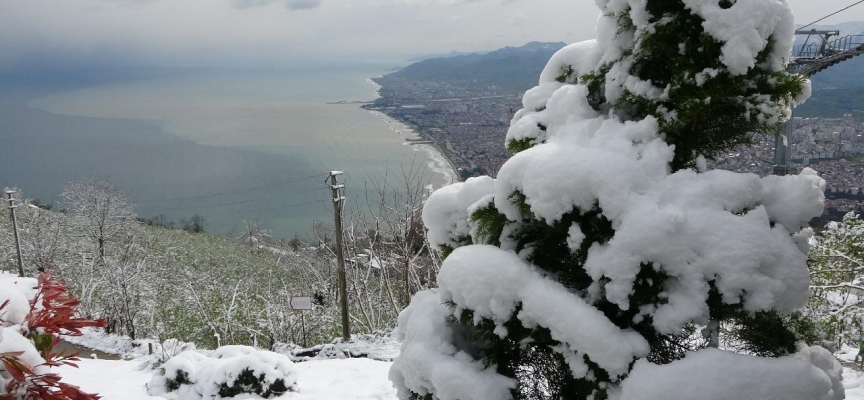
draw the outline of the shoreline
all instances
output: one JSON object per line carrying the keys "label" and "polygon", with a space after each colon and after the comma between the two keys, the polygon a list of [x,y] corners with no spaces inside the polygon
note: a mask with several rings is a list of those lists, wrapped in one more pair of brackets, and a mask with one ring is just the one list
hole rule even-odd
{"label": "shoreline", "polygon": [[373,96],[372,102],[373,102],[378,99],[381,98],[380,93],[382,86],[376,82],[375,83],[374,79],[383,77],[383,75],[377,75],[379,76],[368,78],[367,77],[366,82],[373,86],[374,98]]}
{"label": "shoreline", "polygon": [[426,139],[412,128],[406,124],[380,111],[374,110],[367,110],[371,113],[382,120],[390,130],[399,135],[404,142],[403,144],[410,146],[416,151],[425,153],[425,162],[431,172],[441,176],[442,184],[435,188],[441,187],[461,181],[452,163],[439,149],[435,143],[412,143],[412,142]]}
{"label": "shoreline", "polygon": [[[425,153],[425,162],[430,171],[434,174],[440,175],[442,183],[437,186],[441,187],[461,181],[454,165],[439,148],[434,142],[430,143],[412,143],[412,142],[429,140],[416,131],[409,125],[378,110],[366,110],[382,120],[387,126],[392,131],[400,136],[405,143],[402,144],[411,146],[416,151]],[[366,82],[372,85],[375,97],[373,101],[379,99],[382,86],[374,81],[373,78],[367,78]],[[433,187],[434,190],[439,187]]]}

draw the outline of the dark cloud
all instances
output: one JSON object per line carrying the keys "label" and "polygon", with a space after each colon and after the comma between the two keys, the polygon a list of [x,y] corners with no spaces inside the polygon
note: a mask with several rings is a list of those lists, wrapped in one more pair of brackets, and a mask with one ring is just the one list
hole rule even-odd
{"label": "dark cloud", "polygon": [[290,10],[307,10],[316,8],[321,5],[321,0],[286,0],[286,7]]}

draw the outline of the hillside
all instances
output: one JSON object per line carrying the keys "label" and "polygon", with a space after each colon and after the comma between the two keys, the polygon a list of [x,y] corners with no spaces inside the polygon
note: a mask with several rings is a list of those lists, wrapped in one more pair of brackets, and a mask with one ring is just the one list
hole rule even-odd
{"label": "hillside", "polygon": [[536,85],[537,78],[551,56],[567,44],[561,42],[555,43],[532,42],[520,47],[507,47],[485,54],[472,54],[433,58],[415,63],[397,72],[387,75],[382,79],[398,79],[417,82],[438,82],[459,83],[472,86],[485,87],[494,86],[502,92],[522,92]]}
{"label": "hillside", "polygon": [[[463,54],[455,52],[434,58],[418,58],[416,62],[396,72],[387,75],[379,79],[384,84],[398,80],[420,83],[462,84],[477,89],[494,87],[501,93],[522,92],[534,86],[539,75],[551,55],[567,44],[563,43],[532,42],[520,47],[507,47],[488,53]],[[838,117],[850,112],[864,118],[864,70],[864,57],[859,57],[829,68],[813,77],[814,94],[810,101],[796,109],[796,115],[807,117]],[[820,30],[840,30],[841,36],[852,35],[864,35],[864,20],[833,25],[818,25],[811,27]],[[797,36],[796,46],[800,46],[807,40],[806,36]]]}
{"label": "hillside", "polygon": [[[196,229],[178,230],[158,221],[136,219],[126,198],[114,188],[81,184],[82,198],[88,198],[86,211],[79,210],[73,200],[63,203],[66,209],[59,211],[40,208],[17,192],[17,216],[25,276],[36,276],[37,270],[52,270],[82,302],[83,314],[107,319],[107,331],[136,338],[174,338],[204,347],[215,347],[218,336],[223,344],[257,344],[267,347],[282,343],[326,343],[340,332],[336,263],[332,227],[316,225],[313,238],[275,243],[256,221],[248,221],[242,236],[233,238],[209,234]],[[394,214],[418,207],[402,201],[398,193],[381,192],[400,203],[383,211],[376,210],[376,221],[393,228],[374,227],[358,212],[344,216],[345,231],[344,254],[350,264],[346,276],[353,334],[391,329],[411,293],[428,287],[438,267],[420,238],[406,241],[392,232],[411,232],[412,237],[423,237],[416,226],[410,229]],[[17,259],[8,207],[0,207],[0,272],[17,272]],[[313,297],[315,310],[305,313],[305,320],[289,306],[290,297],[303,294]],[[411,267],[410,283],[398,278],[406,264]],[[94,234],[93,226],[100,226],[107,235]],[[420,218],[409,212],[409,221]],[[111,202],[95,201],[107,197]]]}

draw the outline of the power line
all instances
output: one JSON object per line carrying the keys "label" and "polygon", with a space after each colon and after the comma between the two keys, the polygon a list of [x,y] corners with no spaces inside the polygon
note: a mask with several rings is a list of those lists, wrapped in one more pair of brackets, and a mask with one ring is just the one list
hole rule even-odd
{"label": "power line", "polygon": [[180,207],[165,209],[151,209],[151,211],[172,211],[181,210],[198,209],[211,208],[235,205],[274,199],[283,199],[290,196],[310,193],[329,190],[326,186],[321,188],[318,188],[301,192],[287,194],[282,196],[278,196],[255,199],[219,204],[195,206]]}
{"label": "power line", "polygon": [[819,19],[801,27],[802,28],[798,28],[798,30],[804,29],[830,17],[848,9],[854,6],[859,4],[864,3],[864,0],[860,0],[842,9],[832,13]]}
{"label": "power line", "polygon": [[290,180],[252,187],[235,190],[190,196],[170,198],[142,200],[134,201],[132,203],[148,203],[193,199],[198,198],[232,194],[276,186],[283,185],[323,176],[319,174],[313,175]]}
{"label": "power line", "polygon": [[256,212],[278,210],[281,209],[297,207],[305,205],[309,205],[323,202],[323,200],[316,200],[303,203],[299,203],[283,206],[244,211],[229,213],[213,214],[201,216],[206,218],[219,216],[223,216],[243,214],[254,213]]}

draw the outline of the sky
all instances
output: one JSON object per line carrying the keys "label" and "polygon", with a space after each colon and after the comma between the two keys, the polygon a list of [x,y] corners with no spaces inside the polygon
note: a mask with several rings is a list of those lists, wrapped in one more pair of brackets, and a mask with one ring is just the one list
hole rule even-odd
{"label": "sky", "polygon": [[[0,70],[100,65],[195,66],[277,66],[300,62],[330,60],[403,60],[414,56],[459,51],[482,51],[536,40],[573,42],[594,37],[594,25],[599,12],[591,0],[0,0]],[[789,0],[800,23],[808,22],[851,4],[853,0]],[[824,22],[864,21],[863,3]]]}

